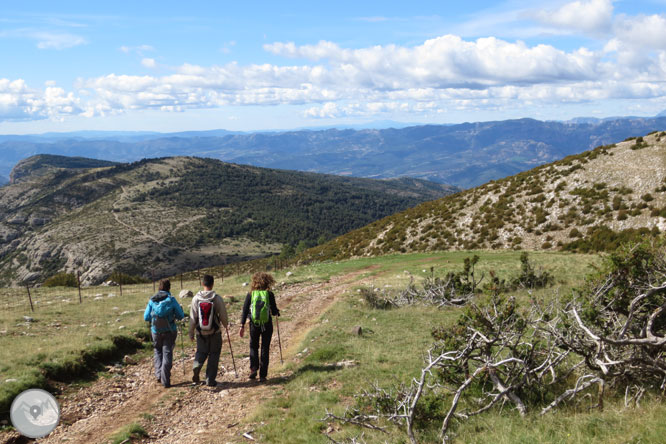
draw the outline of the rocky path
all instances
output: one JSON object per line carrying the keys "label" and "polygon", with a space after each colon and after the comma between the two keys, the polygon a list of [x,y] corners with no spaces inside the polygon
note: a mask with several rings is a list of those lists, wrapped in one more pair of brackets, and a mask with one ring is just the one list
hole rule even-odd
{"label": "rocky path", "polygon": [[[238,319],[229,329],[239,376],[235,377],[226,339],[223,347],[218,388],[191,384],[191,364],[194,351],[191,346],[185,361],[186,372],[184,376],[179,337],[172,372],[172,388],[166,390],[153,379],[152,358],[146,358],[135,365],[128,365],[110,378],[103,378],[75,393],[61,397],[61,422],[55,431],[39,443],[105,443],[120,427],[139,422],[149,435],[140,442],[153,443],[231,443],[250,442],[243,434],[253,435],[253,425],[245,421],[262,400],[273,398],[280,386],[291,376],[281,367],[276,333],[274,332],[268,382],[260,383],[249,380],[248,336],[242,339],[238,337]],[[327,282],[314,284],[296,284],[276,292],[277,303],[282,313],[280,329],[285,364],[293,360],[298,345],[307,332],[318,322],[319,316],[329,308],[344,291],[361,282],[360,277],[365,269],[348,274],[334,277]]]}

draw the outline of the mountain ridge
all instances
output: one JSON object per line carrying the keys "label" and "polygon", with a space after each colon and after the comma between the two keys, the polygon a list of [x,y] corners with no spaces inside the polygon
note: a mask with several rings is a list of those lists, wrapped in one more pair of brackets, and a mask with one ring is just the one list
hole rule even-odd
{"label": "mountain ridge", "polygon": [[403,128],[373,129],[333,129],[269,132],[215,134],[194,132],[177,135],[170,134],[138,140],[57,139],[46,142],[32,138],[18,140],[0,136],[0,149],[4,153],[0,163],[0,174],[7,174],[18,160],[37,153],[81,156],[112,161],[131,161],[180,155],[214,158],[229,162],[273,168],[298,170],[359,177],[387,178],[408,176],[468,188],[517,173],[592,148],[666,127],[666,117],[652,118],[620,119],[589,123],[544,122],[532,119],[519,119],[503,121],[467,123],[452,125],[422,125]]}
{"label": "mountain ridge", "polygon": [[56,156],[36,156],[25,160],[17,168],[25,173],[11,184],[0,188],[0,282],[5,285],[41,281],[57,272],[81,272],[83,283],[98,283],[114,271],[149,276],[171,275],[181,272],[279,252],[283,245],[302,241],[310,245],[343,233],[396,211],[455,191],[452,187],[411,179],[382,181],[262,168],[193,157],[171,157],[112,164],[91,159]]}

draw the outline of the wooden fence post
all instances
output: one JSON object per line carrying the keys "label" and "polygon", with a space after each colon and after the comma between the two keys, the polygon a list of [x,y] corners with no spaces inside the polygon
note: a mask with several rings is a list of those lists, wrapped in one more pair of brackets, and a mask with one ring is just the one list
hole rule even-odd
{"label": "wooden fence post", "polygon": [[153,292],[155,292],[155,281],[154,272],[155,271],[151,270],[151,278],[153,286]]}
{"label": "wooden fence post", "polygon": [[181,272],[180,277],[180,288],[182,291],[183,287],[183,276]]}
{"label": "wooden fence post", "polygon": [[81,286],[80,275],[80,271],[77,271],[77,283],[78,293],[80,304],[82,303]]}
{"label": "wooden fence post", "polygon": [[34,313],[34,308],[33,303],[31,297],[29,285],[26,284],[26,287],[29,300],[32,313],[33,311]]}
{"label": "wooden fence post", "polygon": [[199,282],[200,287],[202,287],[200,272],[200,269],[197,269],[197,275]]}
{"label": "wooden fence post", "polygon": [[122,284],[122,280],[119,280],[118,284],[119,286],[119,291],[121,298],[123,294]]}

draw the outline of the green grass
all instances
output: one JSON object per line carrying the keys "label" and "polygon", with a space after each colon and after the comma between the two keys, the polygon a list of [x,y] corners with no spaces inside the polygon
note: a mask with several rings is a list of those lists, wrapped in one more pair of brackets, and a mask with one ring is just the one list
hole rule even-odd
{"label": "green grass", "polygon": [[[342,414],[357,392],[375,381],[386,387],[408,381],[418,373],[424,352],[431,342],[430,332],[435,327],[455,322],[460,312],[456,309],[439,310],[423,307],[409,307],[397,310],[378,310],[368,307],[353,288],[321,318],[321,322],[306,336],[297,351],[308,350],[298,361],[287,366],[294,374],[289,378],[275,381],[275,397],[257,411],[254,420],[266,424],[256,429],[264,442],[328,442],[321,432],[329,426],[320,420],[328,409],[337,414]],[[0,337],[0,402],[8,402],[24,388],[46,386],[47,379],[88,372],[100,361],[115,359],[119,347],[142,331],[144,339],[147,328],[142,318],[142,310],[153,291],[150,285],[124,286],[122,298],[116,288],[92,288],[84,291],[84,303],[79,305],[76,290],[40,289],[33,297],[38,301],[32,314],[26,303],[10,305],[18,299],[28,299],[22,289],[14,289],[15,296],[0,296],[0,307],[7,308],[0,312]],[[417,283],[432,272],[437,276],[462,269],[465,258],[478,253],[477,275],[487,274],[492,270],[507,280],[520,272],[520,251],[475,251],[408,254],[322,263],[290,268],[274,273],[277,283],[321,282],[342,274],[357,272],[357,279],[366,278],[376,287],[402,288],[413,278]],[[597,256],[549,252],[531,252],[529,261],[550,271],[556,278],[555,286],[537,293],[563,295],[581,282],[590,269],[589,264],[599,263]],[[534,430],[524,430],[525,421],[512,415],[493,414],[460,427],[459,432],[464,441],[473,441],[485,433],[484,421],[493,421],[510,436],[520,439],[518,432],[529,436]],[[232,322],[238,322],[242,302],[248,289],[241,284],[251,281],[249,273],[217,280],[215,288],[228,302],[233,297],[236,301],[227,305]],[[353,427],[344,427],[335,437],[354,436],[362,432]],[[438,423],[421,437],[426,441],[437,439]],[[354,359],[359,365],[349,368],[336,368],[335,362]],[[405,434],[394,426],[389,442],[400,442]],[[197,281],[187,281],[183,286],[196,292],[199,288]],[[551,417],[573,422],[571,415],[557,413]],[[364,331],[360,337],[351,334],[351,328],[360,325]],[[386,437],[365,434],[370,441],[384,442]],[[173,295],[180,291],[179,279],[172,279]],[[24,324],[23,315],[33,316],[36,322]],[[518,300],[527,300],[527,292],[516,292]],[[640,438],[650,441],[650,432],[646,430]],[[645,415],[635,415],[636,420],[648,421]],[[579,420],[581,430],[586,427],[586,420]],[[95,294],[104,293],[103,299],[95,300]],[[554,433],[549,425],[543,425],[548,433]],[[115,292],[117,296],[109,298],[107,292]],[[6,379],[18,380],[7,384]]]}
{"label": "green grass", "polygon": [[136,423],[133,423],[129,425],[124,427],[112,435],[109,441],[112,444],[118,444],[126,442],[133,442],[134,439],[140,439],[149,436],[145,430],[141,425]]}
{"label": "green grass", "polygon": [[[387,425],[388,435],[334,422],[323,422],[326,410],[341,416],[346,407],[354,403],[354,395],[377,381],[384,388],[394,387],[401,383],[407,383],[419,374],[425,352],[432,341],[430,334],[433,327],[450,324],[457,320],[460,309],[437,310],[424,307],[411,307],[389,310],[372,309],[363,302],[355,291],[351,291],[338,303],[322,316],[319,323],[304,339],[297,351],[308,350],[297,363],[287,365],[294,375],[277,381],[274,396],[258,409],[251,420],[256,426],[261,441],[276,443],[306,442],[317,443],[329,442],[323,433],[330,427],[335,430],[332,435],[337,441],[363,434],[367,443],[408,442],[403,427]],[[536,409],[523,418],[507,405],[503,410],[496,409],[455,427],[456,442],[543,443],[627,443],[662,443],[666,427],[662,420],[666,407],[659,400],[647,397],[639,408],[624,408],[622,396],[611,392],[606,399],[603,411],[567,405],[541,418]],[[405,270],[415,275],[429,274],[433,265],[435,275],[462,268],[463,258],[471,256],[471,252],[452,252],[439,254],[413,254],[321,264],[309,267],[311,274],[329,275],[376,266],[364,272],[373,278],[375,287],[404,284],[409,278],[403,276]],[[598,257],[555,253],[532,253],[529,260],[555,274],[556,285],[535,293],[553,297],[563,296],[582,284],[592,265],[598,263]],[[519,252],[479,252],[480,260],[477,269],[480,273],[494,270],[503,278],[511,278],[519,272]],[[430,399],[423,412],[434,415],[433,420],[418,430],[418,442],[438,442],[441,423],[441,400]],[[359,365],[349,368],[336,368],[333,364],[343,360],[355,360]],[[528,291],[520,290],[512,294],[520,301],[527,301]],[[356,324],[364,328],[364,334],[359,337],[350,333]]]}
{"label": "green grass", "polygon": [[577,411],[573,406],[541,417],[537,414],[531,414],[526,418],[520,418],[517,414],[506,412],[502,414],[495,412],[484,417],[474,418],[458,430],[458,442],[483,443],[492,442],[496,444],[533,443],[574,443],[578,444],[593,443],[660,443],[664,441],[666,426],[662,419],[666,413],[666,406],[657,400],[651,399],[644,401],[639,408],[624,409],[622,399],[614,399],[606,403],[606,408],[602,411]]}
{"label": "green grass", "polygon": [[[86,379],[94,378],[104,365],[119,360],[123,354],[134,352],[150,340],[148,324],[143,321],[143,311],[153,291],[153,284],[124,286],[122,297],[118,287],[92,287],[83,289],[83,303],[79,304],[77,290],[60,287],[32,289],[31,295],[35,312],[31,312],[26,290],[18,288],[0,290],[0,371],[0,417],[7,417],[12,399],[25,389],[38,387],[50,389],[49,380],[70,382],[79,378]],[[216,289],[222,295],[241,294],[240,277],[217,283]],[[241,302],[227,304],[231,319],[239,318]],[[185,282],[183,286],[196,292],[199,288],[198,282]],[[180,290],[180,282],[173,278],[172,289],[175,297]],[[187,313],[190,299],[179,300]],[[23,316],[31,317],[33,321],[27,323]]]}

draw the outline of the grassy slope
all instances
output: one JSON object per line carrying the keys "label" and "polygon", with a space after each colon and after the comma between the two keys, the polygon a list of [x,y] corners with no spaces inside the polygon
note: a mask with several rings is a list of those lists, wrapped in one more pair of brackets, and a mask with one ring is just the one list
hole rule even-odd
{"label": "grassy slope", "polygon": [[[409,381],[419,371],[423,352],[431,342],[430,331],[433,327],[455,322],[459,309],[436,310],[416,307],[385,311],[370,308],[351,290],[321,318],[296,349],[285,350],[286,357],[309,349],[287,368],[293,371],[293,377],[276,381],[278,395],[259,408],[251,420],[261,441],[276,443],[309,442],[327,442],[323,432],[331,425],[336,439],[360,435],[362,429],[321,422],[327,408],[340,415],[352,401],[352,395],[376,381],[385,386]],[[0,396],[6,396],[13,383],[5,383],[5,379],[30,377],[36,363],[75,361],[83,349],[109,342],[109,336],[119,333],[118,324],[126,326],[121,332],[131,336],[134,330],[145,330],[140,313],[152,291],[152,286],[136,286],[133,292],[124,287],[124,295],[94,301],[95,294],[118,290],[92,289],[82,311],[74,293],[70,293],[71,303],[62,302],[62,294],[37,295],[36,322],[29,327],[19,325],[23,314],[29,314],[26,305],[0,311],[0,330],[9,330],[0,336]],[[620,398],[610,398],[603,412],[580,410],[570,406],[542,419],[533,414],[524,420],[511,410],[497,411],[481,416],[458,428],[458,439],[463,442],[659,442],[666,428],[661,421],[666,408],[656,401],[646,400],[640,409],[623,410]],[[481,256],[477,269],[486,274],[492,270],[505,277],[516,275],[519,269],[519,252],[439,252],[389,256],[323,263],[290,269],[294,274],[287,279],[285,270],[276,274],[277,281],[326,281],[330,276],[366,268],[365,275],[376,287],[391,286],[397,288],[405,286],[413,274],[417,282],[433,268],[436,275],[462,268],[463,259],[475,253]],[[596,256],[560,253],[531,253],[531,261],[554,273],[557,280],[555,287],[540,291],[546,294],[564,294],[582,281],[590,266],[598,261]],[[240,296],[246,291],[241,285],[250,275],[239,275],[227,279],[215,286],[221,294]],[[404,442],[404,431],[390,427],[390,436],[365,431],[366,442]],[[421,432],[422,442],[436,441],[440,419],[434,418],[431,429]],[[357,361],[359,366],[343,369],[332,369],[330,364],[349,359]],[[103,327],[90,337],[88,328],[75,328],[94,319]],[[364,334],[358,338],[349,332],[355,325],[363,326]],[[230,303],[231,317],[238,316],[240,302]],[[517,300],[526,302],[526,292],[516,292]],[[132,315],[108,315],[134,309]],[[199,283],[186,282],[184,286],[196,289]],[[60,329],[50,326],[56,321],[60,323]],[[174,287],[179,289],[179,283],[174,279]],[[47,344],[49,350],[38,350]]]}
{"label": "grassy slope", "polygon": [[[329,442],[323,434],[327,429],[338,440],[363,434],[368,443],[407,442],[405,431],[395,427],[389,427],[390,435],[330,422],[322,422],[326,409],[340,415],[353,401],[352,396],[376,381],[384,388],[407,382],[419,372],[423,354],[431,342],[430,332],[433,327],[454,322],[459,314],[457,309],[437,310],[415,307],[384,311],[369,308],[355,293],[351,293],[321,317],[319,326],[309,333],[295,353],[308,349],[298,364],[290,365],[295,375],[279,389],[277,397],[258,409],[252,421],[264,423],[258,430],[263,441],[275,443],[305,442],[320,443]],[[610,395],[604,411],[580,409],[570,405],[542,418],[533,412],[523,419],[513,409],[495,410],[458,427],[456,441],[481,443],[586,442],[660,442],[666,429],[661,419],[666,410],[666,406],[649,398],[637,409],[624,409],[621,396]],[[470,256],[470,252],[448,252],[444,253],[398,255],[356,260],[317,266],[320,273],[329,273],[353,266],[376,264],[381,266],[372,272],[375,286],[403,286],[409,281],[405,269],[417,276],[429,273],[432,265],[436,275],[449,270],[460,269],[464,258]],[[554,273],[557,281],[555,286],[538,292],[547,295],[565,294],[580,283],[598,260],[595,256],[554,253],[531,253],[531,261]],[[477,270],[484,272],[494,270],[501,276],[512,276],[518,273],[519,252],[476,252],[482,257]],[[429,429],[420,431],[419,442],[437,442],[441,418],[434,416]],[[332,369],[329,364],[348,359],[359,361],[357,368]],[[351,327],[361,325],[366,333],[359,337],[350,334]],[[527,303],[527,292],[521,291],[514,293],[519,301]]]}
{"label": "grassy slope", "polygon": [[[79,304],[76,289],[57,288],[51,289],[43,288],[31,290],[35,311],[31,312],[25,289],[4,289],[0,291],[0,417],[5,415],[14,396],[29,387],[44,387],[50,378],[57,381],[68,381],[74,378],[87,377],[101,368],[99,361],[110,362],[119,358],[119,348],[136,348],[137,337],[143,340],[149,338],[147,325],[143,320],[143,311],[149,298],[153,293],[152,284],[123,286],[123,296],[120,296],[118,287],[89,287],[83,291],[83,304]],[[217,283],[216,289],[220,294],[242,296],[241,284],[250,276],[238,276]],[[241,309],[239,302],[230,302],[227,296],[229,314],[238,317]],[[198,282],[184,282],[184,287],[196,291],[200,288]],[[180,282],[173,280],[173,294],[180,292]],[[33,318],[34,322],[25,322],[24,315]]]}
{"label": "grassy slope", "polygon": [[602,147],[468,190],[411,208],[339,237],[306,253],[312,258],[333,258],[338,259],[367,255],[438,250],[464,250],[484,248],[558,249],[576,241],[572,247],[582,251],[610,250],[617,247],[619,233],[629,236],[628,230],[642,229],[646,232],[657,232],[666,230],[666,131],[645,136],[643,144],[631,139],[611,146]]}

